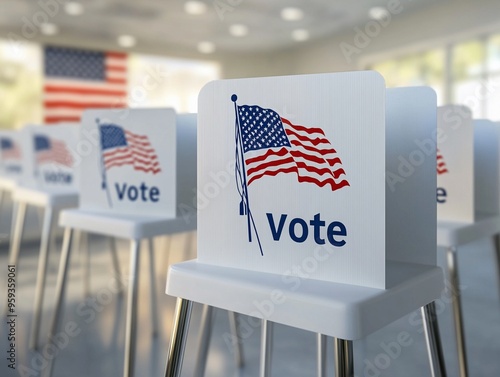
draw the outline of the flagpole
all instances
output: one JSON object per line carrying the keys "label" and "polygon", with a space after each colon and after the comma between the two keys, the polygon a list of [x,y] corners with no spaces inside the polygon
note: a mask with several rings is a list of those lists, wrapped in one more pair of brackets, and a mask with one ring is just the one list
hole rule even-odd
{"label": "flagpole", "polygon": [[249,242],[252,242],[252,234],[251,232],[252,224],[254,229],[261,255],[263,256],[263,252],[262,247],[260,240],[250,208],[249,204],[247,183],[246,178],[246,170],[245,166],[243,145],[242,132],[239,120],[239,113],[238,115],[236,100],[237,102],[237,96],[234,94],[230,97],[234,104],[236,120],[237,132],[237,141],[240,146],[241,168],[243,171],[243,187],[242,187],[245,200],[247,215],[247,224],[248,230]]}
{"label": "flagpole", "polygon": [[243,193],[245,197],[246,208],[247,214],[247,222],[249,242],[252,242],[251,224],[249,210],[249,205],[247,185],[246,178],[246,170],[244,160],[244,155],[243,144],[239,119],[239,113],[238,115],[236,100],[237,102],[237,96],[234,94],[230,97],[234,104],[236,118],[236,122],[238,131],[237,136],[238,134],[238,141],[240,146],[241,154],[240,152],[241,158],[241,166],[243,170]]}
{"label": "flagpole", "polygon": [[96,121],[99,133],[100,153],[100,166],[102,178],[102,189],[106,190],[108,205],[111,207],[113,207],[110,194],[109,189],[107,182],[107,178],[106,171],[104,164],[103,155],[102,138],[99,120],[100,119],[96,118]]}

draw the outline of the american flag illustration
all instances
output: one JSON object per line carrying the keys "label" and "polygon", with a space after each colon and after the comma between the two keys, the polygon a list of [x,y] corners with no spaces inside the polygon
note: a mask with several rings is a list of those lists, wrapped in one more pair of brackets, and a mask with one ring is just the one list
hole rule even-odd
{"label": "american flag illustration", "polygon": [[103,165],[106,170],[125,165],[130,165],[136,170],[154,174],[161,172],[157,155],[149,140],[148,136],[134,133],[124,129],[118,125],[110,124],[103,124],[98,126],[100,130]]}
{"label": "american flag illustration", "polygon": [[237,187],[241,197],[240,208],[240,215],[246,215],[248,220],[248,229],[249,241],[252,241],[252,226],[255,231],[262,255],[262,249],[250,209],[247,187],[255,181],[265,176],[275,176],[281,173],[291,173],[296,175],[299,183],[310,183],[320,187],[329,187],[333,192],[349,185],[341,161],[322,129],[295,124],[280,116],[275,110],[263,108],[256,105],[244,105],[240,106],[236,104],[237,96],[233,95],[231,99],[235,103],[236,123],[236,167]]}
{"label": "american flag illustration", "polygon": [[437,151],[437,174],[439,175],[444,174],[449,172],[448,170],[443,156],[439,149]]}
{"label": "american flag illustration", "polygon": [[17,143],[12,139],[7,137],[2,137],[0,140],[1,156],[3,160],[21,160],[22,156],[21,150]]}
{"label": "american flag illustration", "polygon": [[126,106],[127,88],[127,55],[122,53],[108,52],[99,52],[59,47],[47,46],[44,50],[44,67],[45,71],[44,98],[45,123],[70,122],[78,122],[84,109],[89,108],[117,108]]}
{"label": "american flag illustration", "polygon": [[63,141],[48,137],[49,136],[43,135],[38,134],[34,136],[34,142],[35,156],[37,164],[51,163],[55,163],[61,165],[69,167],[73,166],[74,159],[72,155],[68,149],[66,143]]}

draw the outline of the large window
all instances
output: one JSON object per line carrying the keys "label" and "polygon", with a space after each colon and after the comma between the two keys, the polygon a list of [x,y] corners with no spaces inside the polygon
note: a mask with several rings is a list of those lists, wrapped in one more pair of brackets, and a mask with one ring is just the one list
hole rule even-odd
{"label": "large window", "polygon": [[370,68],[378,71],[384,76],[389,87],[423,85],[431,86],[437,92],[438,104],[463,104],[472,109],[475,118],[488,118],[492,120],[500,120],[500,34],[481,38],[473,39],[443,47],[403,56],[396,57],[369,65]]}
{"label": "large window", "polygon": [[42,77],[41,50],[38,45],[26,43],[21,45],[14,45],[7,41],[0,40],[0,128],[17,128],[29,123],[36,124],[40,122],[42,118]]}

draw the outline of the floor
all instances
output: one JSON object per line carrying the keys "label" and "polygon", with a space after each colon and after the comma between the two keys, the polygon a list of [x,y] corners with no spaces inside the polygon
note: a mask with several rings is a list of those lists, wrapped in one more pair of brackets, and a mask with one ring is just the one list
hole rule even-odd
{"label": "floor", "polygon": [[[7,324],[3,317],[0,328],[0,377],[25,376],[42,376],[47,357],[56,353],[53,377],[121,376],[123,371],[123,353],[125,314],[125,301],[116,293],[110,255],[107,249],[107,239],[94,235],[90,238],[91,252],[91,297],[84,298],[80,260],[76,254],[71,258],[70,279],[62,324],[75,326],[73,337],[61,337],[60,347],[53,349],[44,348],[54,302],[54,291],[60,248],[60,243],[50,257],[42,322],[41,343],[38,351],[30,351],[27,346],[31,323],[34,288],[39,246],[34,242],[24,242],[17,274],[17,301],[16,348],[17,370],[7,368]],[[471,377],[500,376],[500,307],[492,240],[484,240],[459,249],[459,258],[466,337]],[[137,348],[135,376],[163,377],[168,340],[170,336],[175,299],[163,294],[168,264],[195,257],[194,234],[182,234],[156,240],[156,279],[161,317],[161,331],[157,338],[152,339],[149,305],[148,257],[146,253],[142,254],[139,298]],[[354,342],[355,372],[356,377],[400,376],[417,377],[430,376],[421,323],[416,313],[403,318],[363,340]],[[247,329],[243,346],[245,366],[238,370],[235,366],[231,345],[227,343],[229,327],[226,312],[217,310],[205,377],[239,376],[244,377],[258,376],[260,328]],[[273,355],[272,376],[315,376],[316,343],[314,334],[276,324]],[[458,372],[450,306],[449,292],[444,292],[441,300],[436,303],[448,373],[452,377],[457,376]],[[192,376],[196,357],[197,337],[201,307],[195,303],[182,376]],[[1,299],[0,309],[3,309],[6,287],[7,245],[6,238],[0,235]],[[121,239],[118,243],[121,267],[125,277],[128,269],[128,243]],[[329,376],[334,376],[332,356],[328,365]],[[405,337],[405,346],[394,346],[398,338]],[[439,264],[444,265],[444,250],[439,250]],[[333,347],[330,340],[328,353],[333,356]],[[171,250],[169,258],[165,250]]]}

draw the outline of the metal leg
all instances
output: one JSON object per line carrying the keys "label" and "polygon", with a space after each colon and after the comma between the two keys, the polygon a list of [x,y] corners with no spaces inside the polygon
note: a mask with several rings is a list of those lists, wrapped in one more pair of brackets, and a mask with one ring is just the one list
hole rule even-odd
{"label": "metal leg", "polygon": [[118,295],[121,296],[123,295],[123,289],[122,278],[119,259],[118,257],[116,243],[116,239],[113,237],[109,237],[110,243],[110,248],[113,266],[115,277],[120,284],[119,283],[119,288]]}
{"label": "metal leg", "polygon": [[[66,284],[70,254],[70,249],[73,233],[73,229],[69,228],[66,228],[64,234],[62,249],[56,286],[56,304],[51,326],[49,332],[49,343],[52,341],[53,337],[57,334],[61,320]],[[46,370],[47,371],[46,376],[51,377],[55,359],[56,358],[49,358]]]}
{"label": "metal leg", "polygon": [[494,252],[496,261],[497,271],[498,292],[499,298],[500,296],[500,234],[498,234],[494,236],[494,241],[495,247]]}
{"label": "metal leg", "polygon": [[[11,221],[11,225],[9,231],[10,235],[9,244],[9,251],[12,247],[14,230],[16,226],[15,226],[17,219],[18,206],[18,202],[17,201],[13,201],[12,204]],[[13,197],[11,194],[11,198]]]}
{"label": "metal leg", "polygon": [[447,251],[447,262],[449,278],[453,290],[454,296],[452,301],[454,318],[455,329],[459,366],[459,377],[467,377],[468,373],[465,338],[464,336],[462,315],[461,302],[461,298],[459,290],[459,281],[456,248],[450,247]]}
{"label": "metal leg", "polygon": [[84,291],[85,297],[89,297],[91,293],[91,282],[90,278],[91,274],[91,265],[90,246],[89,242],[90,234],[82,231],[81,236],[80,247],[82,251],[80,254],[83,259],[83,277]]}
{"label": "metal leg", "polygon": [[353,351],[353,346],[352,341],[336,338],[335,339],[334,347],[335,349],[335,365],[336,377],[354,377]]}
{"label": "metal leg", "polygon": [[137,301],[139,270],[139,262],[140,240],[131,240],[130,261],[130,265],[129,272],[130,278],[128,290],[127,309],[126,323],[125,346],[124,373],[124,377],[129,377],[133,376],[135,363],[136,333],[137,309]]}
{"label": "metal leg", "polygon": [[273,322],[264,319],[262,320],[261,339],[260,369],[259,374],[260,377],[266,377],[270,376],[271,372],[272,351],[273,341]]}
{"label": "metal leg", "polygon": [[9,265],[17,265],[18,261],[21,241],[24,228],[25,218],[27,206],[26,202],[20,202],[16,204],[17,211],[13,213],[13,218],[15,217],[14,227],[11,230],[12,234],[11,236],[11,240],[9,260]]}
{"label": "metal leg", "polygon": [[86,266],[87,256],[83,255],[86,251],[82,246],[82,231],[75,228],[74,235],[72,245],[72,252],[79,255],[80,266],[81,270],[82,276],[83,299],[85,300],[89,295],[89,291],[87,275],[88,273]]}
{"label": "metal leg", "polygon": [[177,301],[173,332],[167,358],[165,377],[180,377],[181,375],[182,365],[185,347],[187,340],[190,320],[192,309],[192,302],[184,299],[178,298]]}
{"label": "metal leg", "polygon": [[45,210],[42,230],[40,251],[39,258],[35,294],[34,315],[29,344],[29,348],[36,349],[38,342],[39,329],[41,316],[41,311],[43,302],[47,265],[51,235],[53,209],[48,206]]}
{"label": "metal leg", "polygon": [[151,237],[148,240],[148,247],[150,262],[149,266],[150,268],[149,274],[150,276],[150,289],[151,293],[150,298],[152,322],[152,333],[153,337],[157,337],[159,330],[158,315],[157,298],[156,279],[155,266],[154,245],[154,241]]}
{"label": "metal leg", "polygon": [[205,371],[207,360],[209,346],[213,324],[214,317],[213,312],[213,307],[207,305],[203,305],[203,308],[200,325],[200,330],[198,344],[198,355],[194,371],[193,377],[203,377]]}
{"label": "metal leg", "polygon": [[244,359],[243,355],[242,342],[240,341],[241,337],[238,332],[237,325],[237,313],[228,310],[228,314],[230,329],[233,339],[237,339],[234,349],[236,367],[240,368],[244,366]]}
{"label": "metal leg", "polygon": [[[19,257],[20,248],[24,227],[27,204],[23,202],[14,202],[14,207],[12,215],[12,223],[10,240],[9,265],[15,265],[17,271],[18,269],[17,265]],[[3,311],[4,317],[7,313],[8,306],[6,297],[5,306]]]}
{"label": "metal leg", "polygon": [[326,355],[327,345],[327,336],[319,333],[317,335],[317,345],[318,349],[317,354],[317,377],[326,377],[327,375],[326,369],[327,363]]}
{"label": "metal leg", "polygon": [[431,377],[446,377],[446,369],[442,349],[438,323],[435,308],[435,303],[433,302],[421,308],[422,317],[423,321],[428,354],[431,370]]}

